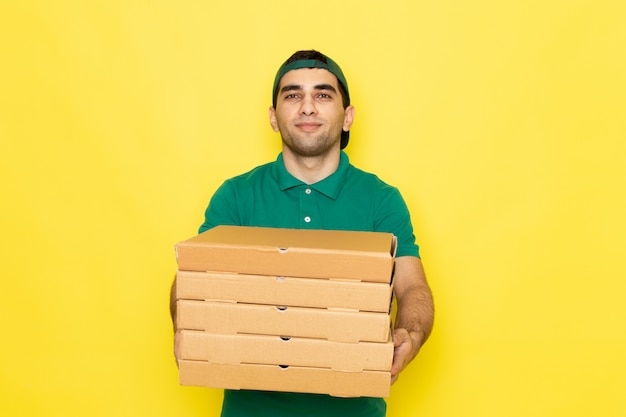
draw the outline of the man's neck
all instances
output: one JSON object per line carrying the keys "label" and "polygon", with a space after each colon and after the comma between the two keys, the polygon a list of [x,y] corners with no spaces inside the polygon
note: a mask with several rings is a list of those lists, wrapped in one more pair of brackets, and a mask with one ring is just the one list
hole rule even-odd
{"label": "man's neck", "polygon": [[283,160],[287,171],[296,178],[307,184],[314,184],[324,179],[334,173],[338,168],[340,160],[340,150],[338,149],[323,155],[312,157],[305,157],[293,154],[286,146],[283,150]]}

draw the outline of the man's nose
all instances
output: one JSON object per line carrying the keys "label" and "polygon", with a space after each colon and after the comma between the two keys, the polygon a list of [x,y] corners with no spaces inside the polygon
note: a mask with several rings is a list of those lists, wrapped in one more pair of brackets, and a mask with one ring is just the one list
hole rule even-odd
{"label": "man's nose", "polygon": [[316,113],[316,110],[315,103],[312,97],[305,97],[301,102],[301,106],[300,110],[301,114],[308,116],[310,116]]}

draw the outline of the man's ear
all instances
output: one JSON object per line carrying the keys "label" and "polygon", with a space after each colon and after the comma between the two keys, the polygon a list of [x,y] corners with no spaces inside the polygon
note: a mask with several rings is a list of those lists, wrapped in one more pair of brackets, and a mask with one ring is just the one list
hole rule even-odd
{"label": "man's ear", "polygon": [[269,118],[270,124],[272,128],[275,132],[278,132],[279,130],[276,115],[276,111],[274,107],[270,107],[269,110]]}
{"label": "man's ear", "polygon": [[353,106],[349,106],[345,109],[344,114],[343,132],[344,131],[349,131],[352,125],[354,120],[355,110]]}

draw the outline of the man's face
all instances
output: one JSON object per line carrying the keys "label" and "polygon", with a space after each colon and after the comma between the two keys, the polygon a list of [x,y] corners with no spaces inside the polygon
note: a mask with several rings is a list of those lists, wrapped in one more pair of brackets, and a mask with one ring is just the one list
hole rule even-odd
{"label": "man's face", "polygon": [[270,107],[270,122],[274,131],[280,131],[284,146],[290,151],[296,155],[305,157],[318,156],[326,153],[330,150],[339,147],[342,130],[349,130],[352,123],[354,109],[350,106],[344,110],[337,78],[327,70],[319,68],[304,68],[287,72],[281,79],[275,109]]}

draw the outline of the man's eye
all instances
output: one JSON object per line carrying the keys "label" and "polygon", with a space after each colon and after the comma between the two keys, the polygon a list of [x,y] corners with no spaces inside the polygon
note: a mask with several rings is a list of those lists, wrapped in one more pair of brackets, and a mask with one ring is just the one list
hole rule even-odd
{"label": "man's eye", "polygon": [[329,99],[332,97],[329,94],[325,93],[320,93],[318,96],[319,98],[324,99]]}
{"label": "man's eye", "polygon": [[297,98],[297,94],[293,93],[291,94],[289,94],[285,96],[285,99],[293,99]]}

